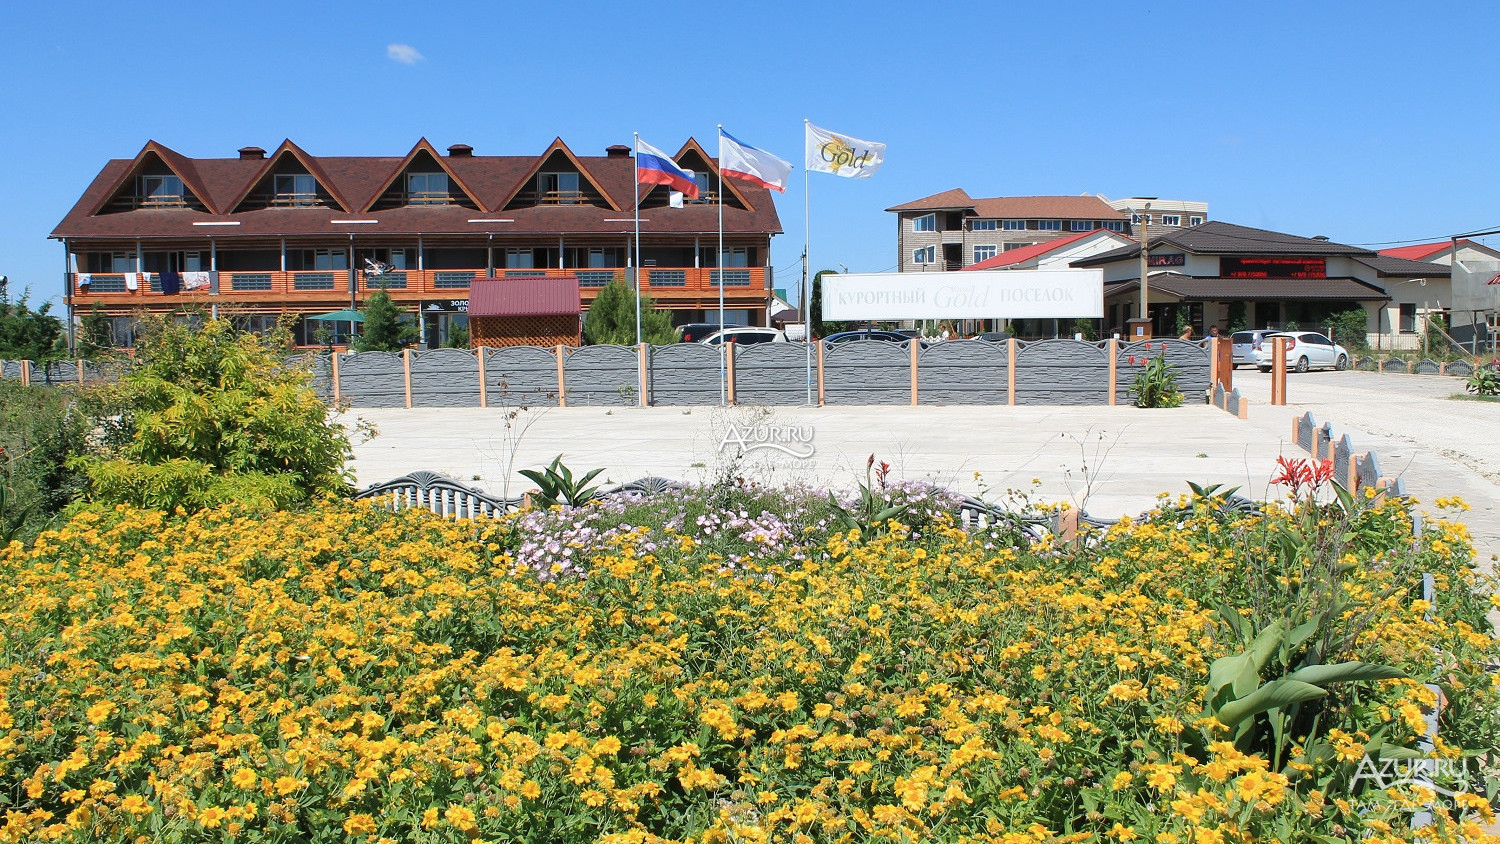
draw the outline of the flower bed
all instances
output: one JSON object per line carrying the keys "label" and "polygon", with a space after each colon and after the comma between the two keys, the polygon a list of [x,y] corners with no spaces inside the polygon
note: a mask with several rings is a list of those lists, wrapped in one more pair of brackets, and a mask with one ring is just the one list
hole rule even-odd
{"label": "flower bed", "polygon": [[[469,523],[354,504],[259,517],[225,508],[182,517],[125,508],[81,515],[31,548],[0,549],[0,629],[6,630],[0,697],[0,841],[262,841],[1030,841],[1411,840],[1411,788],[1380,789],[1356,777],[1363,754],[1381,745],[1416,747],[1432,682],[1446,690],[1438,753],[1494,752],[1500,689],[1484,667],[1498,656],[1483,619],[1494,587],[1467,568],[1463,527],[1436,522],[1415,538],[1404,502],[1345,501],[1244,515],[1211,506],[1112,527],[1085,545],[1010,548],[1006,536],[969,537],[949,527],[929,490],[885,490],[910,524],[842,529],[857,500],[830,501],[813,491],[717,488]],[[1328,694],[1235,718],[1234,703],[1300,666],[1354,661],[1402,669],[1406,678],[1325,684]],[[1466,793],[1435,806],[1438,837],[1478,837],[1486,801]],[[1214,684],[1237,655],[1265,651],[1248,686]],[[1419,601],[1423,571],[1439,584],[1435,604]]]}

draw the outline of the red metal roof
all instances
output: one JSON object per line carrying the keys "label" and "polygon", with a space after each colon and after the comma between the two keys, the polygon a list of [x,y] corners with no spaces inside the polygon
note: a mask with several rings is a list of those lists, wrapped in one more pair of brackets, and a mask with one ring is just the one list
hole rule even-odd
{"label": "red metal roof", "polygon": [[[1439,242],[1417,244],[1379,250],[1379,254],[1394,257],[1420,261],[1427,260],[1434,256],[1445,254],[1452,250],[1452,241],[1441,241]],[[1469,240],[1460,240],[1460,247],[1469,244]]]}
{"label": "red metal roof", "polygon": [[1080,232],[1070,235],[1003,252],[993,257],[964,268],[964,270],[984,270],[999,269],[1015,265],[1047,254],[1059,248],[1106,230],[1095,230],[1086,232]]}
{"label": "red metal roof", "polygon": [[582,311],[577,277],[509,278],[475,278],[470,284],[468,315],[472,317],[497,316],[539,316],[578,315]]}

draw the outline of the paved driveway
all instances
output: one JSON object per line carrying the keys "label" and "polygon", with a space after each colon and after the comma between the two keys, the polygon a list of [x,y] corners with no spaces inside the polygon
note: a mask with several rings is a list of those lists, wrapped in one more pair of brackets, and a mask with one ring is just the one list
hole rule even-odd
{"label": "paved driveway", "polygon": [[[1039,479],[1038,496],[1072,502],[1099,516],[1131,515],[1151,506],[1158,493],[1185,493],[1187,481],[1236,485],[1255,496],[1266,495],[1277,455],[1302,456],[1291,439],[1291,420],[1305,412],[1333,424],[1336,437],[1348,432],[1358,451],[1375,450],[1386,474],[1404,476],[1409,492],[1427,503],[1440,496],[1459,494],[1474,508],[1465,516],[1484,560],[1500,551],[1500,404],[1449,400],[1463,385],[1457,378],[1350,372],[1289,373],[1289,406],[1268,407],[1269,375],[1240,368],[1234,381],[1253,402],[1247,422],[1204,405],[1156,411],[1125,407],[891,406],[795,408],[575,408],[522,411],[509,420],[506,409],[356,409],[348,415],[373,422],[381,435],[356,447],[352,468],[362,486],[420,469],[439,471],[487,490],[517,495],[526,483],[515,470],[544,465],[560,453],[572,469],[604,467],[611,482],[650,474],[702,482],[729,471],[766,483],[805,483],[849,488],[862,481],[869,454],[891,463],[895,477],[931,480],[998,501],[1007,489],[1029,489]],[[748,443],[777,436],[793,451],[815,450],[806,459],[763,447],[735,459],[737,437]]]}

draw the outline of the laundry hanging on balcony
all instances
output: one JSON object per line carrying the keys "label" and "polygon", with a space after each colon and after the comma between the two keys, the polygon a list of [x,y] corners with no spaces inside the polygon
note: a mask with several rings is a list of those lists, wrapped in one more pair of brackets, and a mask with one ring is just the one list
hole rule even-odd
{"label": "laundry hanging on balcony", "polygon": [[211,275],[209,272],[197,271],[192,272],[185,272],[181,274],[183,288],[190,290],[195,290],[209,287],[211,283]]}
{"label": "laundry hanging on balcony", "polygon": [[161,291],[163,295],[176,295],[181,291],[182,277],[180,273],[168,270],[161,273]]}

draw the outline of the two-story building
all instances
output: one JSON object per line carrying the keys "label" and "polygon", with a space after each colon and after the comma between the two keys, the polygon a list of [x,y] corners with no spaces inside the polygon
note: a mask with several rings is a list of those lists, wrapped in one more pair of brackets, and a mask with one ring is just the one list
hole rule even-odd
{"label": "two-story building", "polygon": [[954,189],[885,209],[897,215],[899,270],[905,272],[960,270],[1010,251],[1083,232],[1102,229],[1117,233],[1129,233],[1129,214],[1114,208],[1095,195],[972,198],[961,188]]}
{"label": "two-story building", "polygon": [[[1248,327],[1285,328],[1293,324],[1315,330],[1329,315],[1358,307],[1366,310],[1371,346],[1394,327],[1414,333],[1420,315],[1439,310],[1447,295],[1449,268],[1442,265],[1382,255],[1365,248],[1335,243],[1324,237],[1304,237],[1209,220],[1195,227],[1170,231],[1150,238],[1147,251],[1147,302],[1154,335],[1176,334],[1179,317],[1200,337],[1212,326],[1226,332]],[[1105,330],[1125,333],[1127,320],[1137,315],[1140,301],[1140,244],[1133,244],[1071,262],[1073,267],[1103,269],[1105,285]]]}
{"label": "two-story building", "polygon": [[[642,289],[682,322],[703,321],[718,308],[720,286],[732,322],[764,325],[771,293],[770,240],[782,230],[769,191],[730,179],[720,183],[715,160],[691,138],[674,158],[699,179],[700,196],[676,209],[665,186],[637,185],[632,150],[619,144],[596,156],[577,155],[559,138],[536,156],[483,156],[461,143],[440,154],[425,138],[400,157],[314,156],[287,140],[269,155],[260,147],[244,147],[234,158],[190,158],[151,140],[135,157],[109,161],[50,236],[63,242],[70,321],[98,305],[111,320],[116,346],[132,345],[134,315],[195,305],[263,327],[285,314],[304,317],[358,307],[372,290],[383,289],[421,320],[425,345],[437,346],[465,321],[471,283],[483,279],[576,277],[582,308],[610,281],[632,282],[638,267]],[[304,318],[296,330],[299,344],[316,345],[315,324]],[[719,191],[723,191],[724,253],[719,260]],[[639,195],[640,251],[635,248],[636,191]]]}

